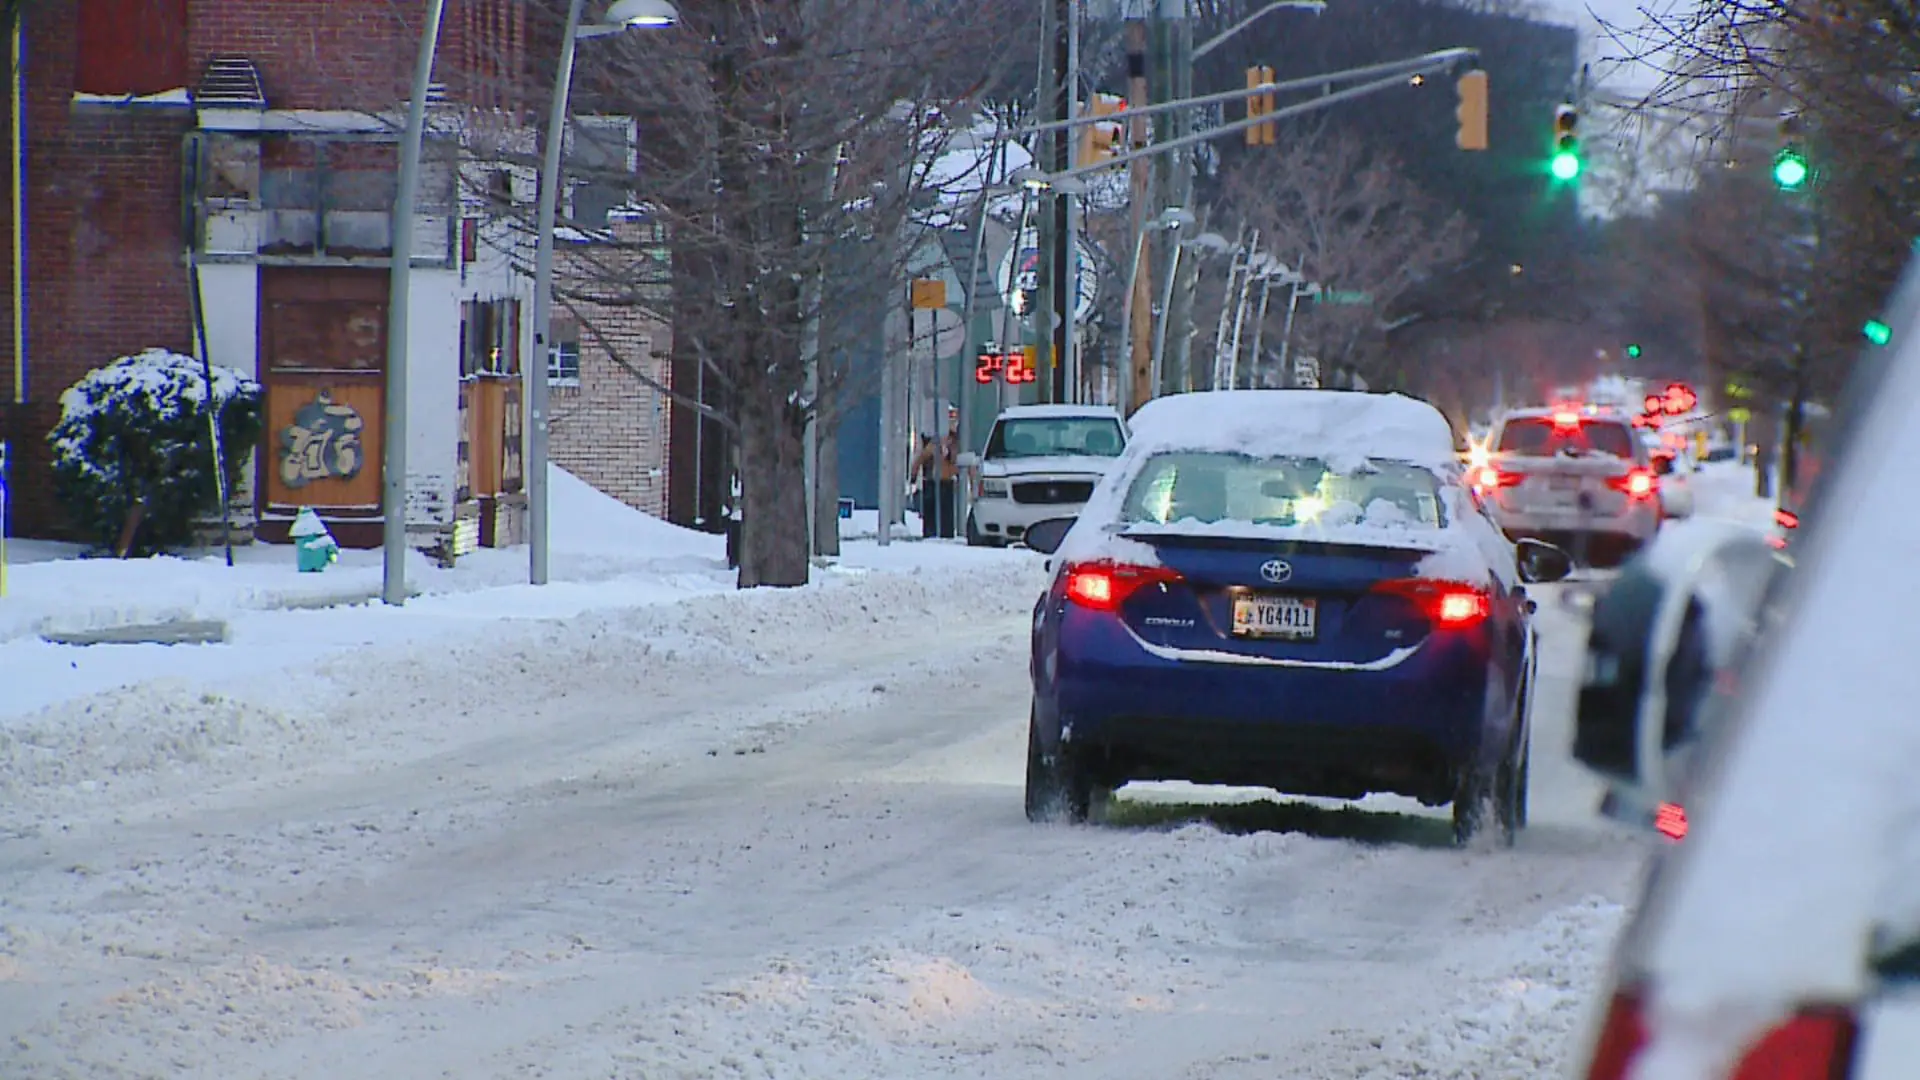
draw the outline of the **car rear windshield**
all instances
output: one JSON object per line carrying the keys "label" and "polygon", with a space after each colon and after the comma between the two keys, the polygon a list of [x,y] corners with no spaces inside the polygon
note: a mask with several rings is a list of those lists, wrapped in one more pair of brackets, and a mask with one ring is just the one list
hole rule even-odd
{"label": "car rear windshield", "polygon": [[1621,458],[1632,458],[1634,438],[1628,426],[1612,421],[1583,419],[1576,425],[1558,426],[1551,417],[1510,419],[1502,429],[1498,451],[1528,456],[1551,456],[1563,453],[1602,453]]}
{"label": "car rear windshield", "polygon": [[1370,524],[1416,525],[1437,528],[1445,525],[1438,476],[1424,468],[1398,461],[1370,460],[1349,471],[1338,471],[1321,459],[1301,457],[1260,457],[1218,452],[1184,452],[1157,454],[1146,462],[1131,485],[1121,513],[1122,524],[1164,524],[1192,520],[1202,523],[1241,522],[1265,525],[1348,524],[1363,520]]}
{"label": "car rear windshield", "polygon": [[995,425],[985,453],[988,458],[1022,458],[1060,456],[1117,457],[1125,447],[1119,423],[1112,419],[1096,417],[1036,418],[1003,419]]}

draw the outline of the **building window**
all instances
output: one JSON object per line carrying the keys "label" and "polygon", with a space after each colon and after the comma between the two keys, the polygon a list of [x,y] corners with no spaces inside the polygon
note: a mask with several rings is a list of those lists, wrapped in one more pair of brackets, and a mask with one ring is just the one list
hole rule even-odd
{"label": "building window", "polygon": [[107,96],[152,96],[189,87],[188,0],[89,0],[76,6],[78,20],[74,88],[77,93]]}
{"label": "building window", "polygon": [[549,343],[548,374],[550,385],[576,386],[580,384],[581,370],[580,332],[578,324],[571,320],[554,320],[550,325]]}

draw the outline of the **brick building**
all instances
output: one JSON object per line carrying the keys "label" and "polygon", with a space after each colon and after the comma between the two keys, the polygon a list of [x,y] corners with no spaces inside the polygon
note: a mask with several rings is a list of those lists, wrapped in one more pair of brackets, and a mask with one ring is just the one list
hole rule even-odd
{"label": "brick building", "polygon": [[[247,502],[235,515],[265,540],[280,540],[298,507],[313,505],[346,545],[379,544],[390,223],[398,140],[424,6],[381,0],[56,0],[26,9],[7,128],[13,209],[6,217],[5,302],[1,303],[0,434],[13,447],[9,533],[57,536],[62,523],[51,494],[44,435],[58,418],[60,392],[89,370],[152,345],[194,355],[191,288],[199,288],[211,361],[254,375],[266,386],[266,424]],[[416,212],[409,340],[407,528],[419,547],[514,541],[522,515],[520,360],[530,352],[530,236],[502,221],[500,199],[531,204],[532,177],[477,167],[469,152],[476,132],[527,131],[546,98],[551,49],[521,0],[448,0]],[[354,473],[302,475],[286,443],[296,416],[324,399],[360,415],[364,466]],[[603,400],[583,377],[579,394]]]}
{"label": "brick building", "polygon": [[550,400],[552,462],[630,506],[664,518],[668,512],[667,459],[671,430],[669,401],[671,340],[667,324],[655,315],[666,310],[669,285],[667,238],[661,226],[639,213],[616,209],[607,214],[605,230],[563,232],[556,256],[556,280],[562,282],[551,339],[555,345]]}

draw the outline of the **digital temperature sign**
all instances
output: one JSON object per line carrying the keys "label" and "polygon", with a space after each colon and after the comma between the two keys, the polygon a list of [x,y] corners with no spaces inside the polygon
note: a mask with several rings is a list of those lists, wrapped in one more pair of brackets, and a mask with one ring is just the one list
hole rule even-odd
{"label": "digital temperature sign", "polygon": [[975,377],[977,383],[984,385],[992,384],[998,379],[1010,385],[1020,385],[1037,382],[1037,373],[1025,352],[985,352],[977,355]]}

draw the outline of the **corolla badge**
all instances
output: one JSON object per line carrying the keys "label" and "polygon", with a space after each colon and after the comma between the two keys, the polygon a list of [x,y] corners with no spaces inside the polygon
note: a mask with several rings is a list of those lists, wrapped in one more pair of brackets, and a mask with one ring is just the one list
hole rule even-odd
{"label": "corolla badge", "polygon": [[1287,582],[1291,578],[1293,569],[1289,563],[1283,560],[1269,560],[1262,564],[1259,571],[1261,576],[1265,581],[1277,584]]}

